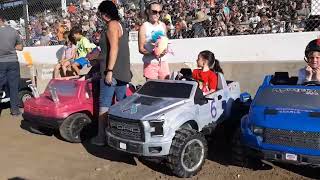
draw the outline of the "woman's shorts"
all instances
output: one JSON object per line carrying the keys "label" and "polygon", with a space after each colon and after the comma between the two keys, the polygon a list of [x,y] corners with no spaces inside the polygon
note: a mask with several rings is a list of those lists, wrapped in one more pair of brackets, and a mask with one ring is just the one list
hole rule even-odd
{"label": "woman's shorts", "polygon": [[149,79],[165,79],[169,78],[170,74],[169,66],[167,62],[165,61],[162,61],[158,62],[153,62],[146,64],[144,64],[144,69],[143,74],[144,72],[144,77],[148,78]]}
{"label": "woman's shorts", "polygon": [[113,83],[111,85],[107,84],[106,84],[104,79],[100,79],[100,86],[99,105],[99,111],[100,113],[104,113],[108,111],[109,107],[112,105],[114,96],[118,102],[126,97],[127,82],[120,81],[115,79],[113,79]]}

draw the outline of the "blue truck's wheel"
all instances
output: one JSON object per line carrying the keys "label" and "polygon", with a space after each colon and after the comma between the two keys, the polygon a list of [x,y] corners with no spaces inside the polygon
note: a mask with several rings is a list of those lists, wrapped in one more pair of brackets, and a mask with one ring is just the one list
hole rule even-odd
{"label": "blue truck's wheel", "polygon": [[170,154],[168,158],[168,164],[171,169],[176,176],[181,177],[190,177],[198,173],[201,169],[204,163],[207,156],[207,142],[204,136],[200,133],[193,129],[186,129],[182,128],[177,131],[171,145]]}
{"label": "blue truck's wheel", "polygon": [[84,127],[91,123],[91,119],[86,114],[82,113],[78,113],[70,115],[68,118],[67,118],[64,120],[59,129],[60,133],[61,136],[66,140],[73,143],[80,143],[81,141],[81,133]]}
{"label": "blue truck's wheel", "polygon": [[242,144],[241,139],[241,131],[239,127],[238,127],[233,136],[232,143],[232,156],[231,156],[233,164],[240,167],[245,167],[249,168],[260,169],[262,165],[261,161],[253,155],[255,153],[249,150],[251,149],[246,148],[246,146]]}
{"label": "blue truck's wheel", "polygon": [[240,138],[241,132],[240,128],[237,128],[233,136],[232,141],[232,160],[233,164],[234,164],[241,167],[247,167],[248,165],[248,159],[245,148],[241,142]]}

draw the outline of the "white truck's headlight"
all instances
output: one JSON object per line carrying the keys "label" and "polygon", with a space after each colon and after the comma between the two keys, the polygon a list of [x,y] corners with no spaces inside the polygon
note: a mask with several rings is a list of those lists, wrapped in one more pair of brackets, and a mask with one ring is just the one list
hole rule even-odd
{"label": "white truck's headlight", "polygon": [[151,132],[150,130],[151,136],[162,136],[164,135],[163,128],[164,121],[150,121],[149,124],[150,124]]}

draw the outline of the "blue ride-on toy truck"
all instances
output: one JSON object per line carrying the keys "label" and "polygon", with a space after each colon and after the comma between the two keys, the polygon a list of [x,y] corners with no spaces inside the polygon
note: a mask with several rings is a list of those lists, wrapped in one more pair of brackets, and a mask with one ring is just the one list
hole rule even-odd
{"label": "blue ride-on toy truck", "polygon": [[232,156],[234,163],[240,166],[246,166],[253,159],[265,160],[263,162],[279,162],[303,165],[320,166],[320,82],[308,82],[302,85],[297,85],[297,77],[289,77],[288,72],[277,72],[273,75],[267,75],[258,90],[251,104],[250,109],[248,114],[242,117],[240,127],[233,137],[233,142]]}

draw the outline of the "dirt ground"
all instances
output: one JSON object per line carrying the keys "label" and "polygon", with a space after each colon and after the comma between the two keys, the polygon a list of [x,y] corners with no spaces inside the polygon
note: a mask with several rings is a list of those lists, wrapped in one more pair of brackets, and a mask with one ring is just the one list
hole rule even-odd
{"label": "dirt ground", "polygon": [[[21,123],[22,117],[11,117],[8,109],[2,111],[0,118],[0,180],[100,180],[104,179],[109,180],[131,180],[135,179],[139,180],[164,179],[176,179],[164,165],[141,161],[139,159],[126,154],[115,151],[107,147],[98,148],[93,146],[86,142],[82,144],[72,144],[64,141],[54,136],[48,136],[33,134],[21,128]],[[191,179],[211,180],[212,179],[253,179],[257,180],[294,179],[311,179],[320,178],[320,170],[314,168],[279,165],[273,167],[266,165],[262,169],[258,170],[236,167],[231,165],[228,151],[221,145],[213,143],[209,149],[209,156],[199,174]]]}

